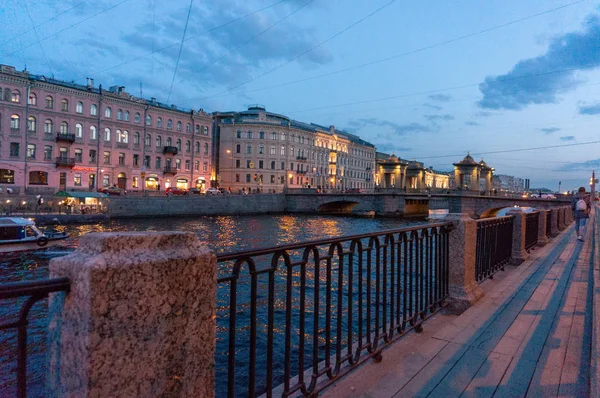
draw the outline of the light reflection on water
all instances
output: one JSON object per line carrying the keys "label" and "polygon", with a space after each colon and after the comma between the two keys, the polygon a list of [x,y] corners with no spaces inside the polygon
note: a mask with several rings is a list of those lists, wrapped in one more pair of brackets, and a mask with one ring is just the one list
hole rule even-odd
{"label": "light reflection on water", "polygon": [[[104,223],[66,226],[71,236],[62,247],[41,251],[3,255],[0,259],[0,283],[48,278],[48,264],[50,259],[71,253],[77,246],[81,235],[92,232],[149,231],[189,231],[197,234],[201,242],[209,246],[218,253],[230,252],[254,248],[272,246],[325,238],[366,233],[381,230],[405,227],[417,223],[394,219],[376,219],[299,215],[263,215],[259,216],[239,216],[205,217],[189,219],[170,219],[116,220]],[[30,387],[29,396],[43,396],[44,355],[45,345],[45,313],[46,302],[44,301],[32,310],[29,332],[30,358],[28,369],[28,376]],[[14,377],[15,335],[10,333],[0,333],[0,396],[14,396]],[[19,307],[15,304],[9,305],[0,305],[0,319],[4,320],[16,313]],[[228,289],[218,289],[220,303],[225,302]],[[277,299],[276,311],[284,310],[285,304]],[[227,329],[220,325],[218,335]],[[228,270],[219,270],[222,276]],[[223,380],[217,380],[217,385],[222,384]],[[266,326],[261,325],[261,330],[265,330]],[[238,346],[238,350],[246,349]]]}

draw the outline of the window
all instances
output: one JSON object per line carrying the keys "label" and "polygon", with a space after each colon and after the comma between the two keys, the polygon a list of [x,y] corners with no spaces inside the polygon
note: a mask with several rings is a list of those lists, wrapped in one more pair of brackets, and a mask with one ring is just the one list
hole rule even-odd
{"label": "window", "polygon": [[240,174],[236,174],[235,177],[235,182],[240,182]]}
{"label": "window", "polygon": [[263,160],[259,160],[258,168],[261,169],[265,168],[264,167],[264,162]]}
{"label": "window", "polygon": [[81,186],[82,184],[81,179],[81,175],[80,173],[76,173],[75,175],[74,173],[74,186]]}
{"label": "window", "polygon": [[140,113],[136,112],[134,116],[134,122],[139,124],[140,122]]}
{"label": "window", "polygon": [[44,148],[44,160],[52,160],[52,154],[53,150],[52,146],[48,145],[45,145]]}
{"label": "window", "polygon": [[61,110],[64,111],[68,111],[69,109],[69,104],[67,99],[63,99],[61,102]]}
{"label": "window", "polygon": [[203,135],[208,135],[208,128],[207,126],[203,126]]}
{"label": "window", "polygon": [[186,142],[186,152],[190,152],[191,150],[191,143],[188,139]]}
{"label": "window", "polygon": [[195,144],[195,153],[197,153],[197,155],[200,151],[200,144],[201,143],[197,142]]}
{"label": "window", "polygon": [[163,118],[159,117],[157,119],[157,127],[162,127],[163,123],[162,119]]}
{"label": "window", "polygon": [[241,134],[242,134],[241,130],[237,130],[236,137],[239,139],[241,139]]}
{"label": "window", "polygon": [[139,145],[140,143],[140,134],[139,132],[135,132],[133,137],[133,141],[134,145]]}
{"label": "window", "polygon": [[63,134],[68,134],[68,123],[66,121],[62,121],[60,127],[60,133]]}
{"label": "window", "polygon": [[37,104],[37,97],[35,93],[30,93],[28,103],[29,105],[36,106]]}
{"label": "window", "polygon": [[248,154],[252,154],[252,145],[248,144],[247,146],[247,150],[246,153]]}
{"label": "window", "polygon": [[172,121],[173,120],[169,119],[167,121],[167,129],[171,130],[172,128]]}
{"label": "window", "polygon": [[285,141],[286,135],[285,137],[285,133],[281,133],[280,138],[280,140]]}
{"label": "window", "polygon": [[205,162],[203,164],[203,171],[206,172],[208,171],[208,164],[209,163]]}
{"label": "window", "polygon": [[18,157],[19,155],[20,149],[20,145],[21,144],[12,142],[11,144],[10,142],[10,156],[13,157]]}
{"label": "window", "polygon": [[20,94],[19,90],[16,90],[16,89],[12,91],[11,100],[11,102],[18,103],[20,102]]}
{"label": "window", "polygon": [[181,151],[182,147],[182,143],[181,139],[178,139],[176,143],[178,144],[176,145],[178,149],[178,151]]}
{"label": "window", "polygon": [[273,132],[271,133],[272,137],[272,140],[276,140],[277,138],[277,133]]}
{"label": "window", "polygon": [[108,175],[103,175],[103,187],[108,187],[110,184],[110,176]]}
{"label": "window", "polygon": [[269,168],[274,169],[275,169],[275,161],[271,161],[271,167]]}
{"label": "window", "polygon": [[209,153],[209,147],[208,143],[205,143],[204,146],[204,155],[208,155]]}
{"label": "window", "polygon": [[95,126],[90,126],[90,140],[96,140],[97,138],[97,130]]}
{"label": "window", "polygon": [[132,188],[138,188],[139,182],[138,177],[135,177],[135,175],[132,179]]}
{"label": "window", "polygon": [[105,128],[104,141],[109,142],[111,141],[111,132],[110,128]]}
{"label": "window", "polygon": [[270,149],[270,154],[272,155],[276,155],[276,148],[275,146],[271,146]]}
{"label": "window", "polygon": [[133,166],[139,166],[139,156],[138,154],[134,154],[133,157]]}
{"label": "window", "polygon": [[27,127],[28,132],[32,132],[35,133],[36,131],[36,118],[32,116],[29,116],[28,120]]}
{"label": "window", "polygon": [[130,119],[129,114],[130,116],[129,111],[125,111],[124,114],[124,121],[129,121]]}
{"label": "window", "polygon": [[285,154],[285,146],[281,146],[281,148],[280,155],[284,156]]}
{"label": "window", "polygon": [[36,155],[36,145],[34,144],[27,144],[27,158],[34,159],[35,159]]}
{"label": "window", "polygon": [[185,163],[185,170],[190,170],[191,166],[191,162],[190,160],[186,160]]}
{"label": "window", "polygon": [[177,159],[175,160],[176,166],[176,170],[180,170],[181,168],[181,159]]}
{"label": "window", "polygon": [[150,165],[151,157],[148,155],[147,154],[144,158],[144,166],[146,167],[150,167]]}
{"label": "window", "polygon": [[97,105],[93,104],[90,107],[90,115],[95,116],[97,116]]}
{"label": "window", "polygon": [[264,131],[260,131],[259,134],[259,139],[264,139],[265,134]]}
{"label": "window", "polygon": [[119,165],[125,165],[125,153],[119,153],[119,157],[118,162]]}
{"label": "window", "polygon": [[270,175],[270,183],[275,183],[275,175]]}
{"label": "window", "polygon": [[29,174],[29,184],[32,185],[48,185],[48,173],[40,171],[31,171]]}
{"label": "window", "polygon": [[236,168],[240,168],[241,167],[241,163],[240,159],[236,159],[235,162],[235,166]]}
{"label": "window", "polygon": [[117,120],[123,120],[123,113],[121,109],[118,109],[117,114],[116,116]]}
{"label": "window", "polygon": [[264,145],[260,145],[259,148],[259,152],[257,153],[261,154],[264,154]]}
{"label": "window", "polygon": [[0,169],[0,183],[13,184],[14,184],[14,170],[6,169]]}
{"label": "window", "polygon": [[53,108],[53,97],[51,96],[46,96],[45,101],[45,107],[51,109]]}
{"label": "window", "polygon": [[11,117],[11,121],[10,123],[11,129],[19,129],[20,127],[20,119],[19,115],[13,114]]}
{"label": "window", "polygon": [[157,157],[155,161],[156,169],[160,169],[161,167],[161,157]]}
{"label": "window", "polygon": [[240,144],[236,144],[236,153],[241,153],[241,146]]}
{"label": "window", "polygon": [[177,124],[177,131],[182,131],[182,125],[181,121],[178,121]]}
{"label": "window", "polygon": [[152,122],[152,117],[150,115],[146,115],[146,119],[145,121],[146,125],[151,126]]}
{"label": "window", "polygon": [[83,160],[82,151],[83,153],[82,149],[75,149],[74,153],[75,159],[76,162],[81,163]]}
{"label": "window", "polygon": [[145,145],[146,147],[150,147],[151,145],[151,136],[150,134],[146,134],[145,139]]}
{"label": "window", "polygon": [[251,182],[251,176],[250,174],[246,174],[246,181],[247,183]]}
{"label": "window", "polygon": [[252,161],[251,159],[247,159],[246,162],[247,162],[246,167],[247,168],[252,168],[250,167],[252,162]]}
{"label": "window", "polygon": [[187,123],[186,126],[186,131],[187,133],[191,133],[191,127],[190,123]]}
{"label": "window", "polygon": [[281,162],[281,170],[285,170],[285,162]]}
{"label": "window", "polygon": [[198,136],[200,133],[200,125],[196,124],[198,125],[195,125],[195,132]]}
{"label": "window", "polygon": [[78,138],[82,138],[83,136],[83,126],[80,124],[76,124],[75,129],[75,136]]}
{"label": "window", "polygon": [[76,107],[76,113],[81,114],[83,113],[83,103],[81,102],[77,102]]}
{"label": "window", "polygon": [[162,138],[159,134],[156,138],[156,146],[157,148],[162,146]]}
{"label": "window", "polygon": [[194,171],[199,171],[200,166],[200,162],[199,161],[195,161],[194,164]]}
{"label": "window", "polygon": [[104,164],[110,164],[110,158],[111,152],[109,151],[104,151],[103,154],[103,158]]}
{"label": "window", "polygon": [[129,132],[126,130],[124,130],[122,134],[122,142],[126,144],[128,144],[129,140]]}
{"label": "window", "polygon": [[111,118],[112,112],[110,107],[106,107],[105,110],[105,117],[107,118]]}
{"label": "window", "polygon": [[166,140],[166,146],[172,146],[172,141],[171,137],[168,137]]}
{"label": "window", "polygon": [[96,150],[91,150],[90,149],[89,154],[90,163],[96,163],[97,156],[96,155]]}
{"label": "window", "polygon": [[248,139],[252,139],[253,138],[253,134],[252,131],[248,131],[247,133],[247,137]]}

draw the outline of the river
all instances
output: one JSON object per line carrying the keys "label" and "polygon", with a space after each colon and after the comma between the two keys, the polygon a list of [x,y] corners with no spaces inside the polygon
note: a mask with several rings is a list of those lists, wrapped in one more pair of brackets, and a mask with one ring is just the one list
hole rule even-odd
{"label": "river", "polygon": [[[190,231],[196,233],[201,241],[219,253],[236,251],[260,247],[265,247],[325,238],[373,232],[379,230],[400,228],[424,222],[409,221],[396,219],[295,215],[263,215],[259,216],[236,216],[204,217],[181,219],[157,219],[113,220],[105,223],[65,226],[71,235],[62,246],[41,251],[3,255],[0,264],[0,283],[48,278],[48,264],[51,258],[68,254],[76,249],[80,235],[92,232],[145,231]],[[45,313],[46,301],[42,301],[32,309],[29,343],[29,359],[28,374],[29,396],[43,396],[43,376],[45,372]],[[14,381],[16,334],[11,331],[0,332],[0,396],[14,396]],[[0,308],[0,320],[11,319],[18,307],[3,302]],[[220,377],[217,373],[217,385]]]}

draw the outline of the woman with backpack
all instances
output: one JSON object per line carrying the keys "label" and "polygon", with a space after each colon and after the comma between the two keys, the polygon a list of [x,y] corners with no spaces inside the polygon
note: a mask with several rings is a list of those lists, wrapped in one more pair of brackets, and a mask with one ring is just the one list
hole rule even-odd
{"label": "woman with backpack", "polygon": [[580,233],[580,225],[582,228],[585,223],[585,219],[589,218],[589,215],[591,208],[590,196],[586,194],[585,187],[580,187],[577,193],[573,198],[572,203],[572,209],[574,213],[576,235],[578,240],[583,241],[583,237]]}

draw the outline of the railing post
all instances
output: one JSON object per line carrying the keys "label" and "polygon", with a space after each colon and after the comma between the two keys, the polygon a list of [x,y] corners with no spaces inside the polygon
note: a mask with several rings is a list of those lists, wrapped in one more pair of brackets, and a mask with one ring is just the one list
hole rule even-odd
{"label": "railing post", "polygon": [[565,216],[566,214],[565,209],[564,207],[560,207],[556,210],[558,210],[559,217],[558,218],[559,221],[557,225],[558,230],[561,231],[565,229]]}
{"label": "railing post", "polygon": [[548,237],[546,236],[547,220],[547,214],[549,210],[545,209],[538,209],[539,214],[538,223],[538,234],[537,245],[541,247],[541,246],[545,246],[548,242]]}
{"label": "railing post", "polygon": [[444,221],[453,223],[454,228],[449,235],[449,289],[448,308],[453,312],[458,313],[462,313],[476,301],[484,295],[483,291],[479,286],[476,280],[476,244],[477,238],[476,221],[464,213],[450,213],[445,217]]}
{"label": "railing post", "polygon": [[552,237],[556,237],[559,233],[558,226],[558,207],[557,209],[556,207],[551,209],[551,235]]}
{"label": "railing post", "polygon": [[526,214],[519,210],[511,210],[506,214],[514,217],[513,228],[513,237],[512,248],[511,263],[514,265],[518,265],[527,260],[528,254],[525,248],[526,242]]}
{"label": "railing post", "polygon": [[571,206],[568,206],[566,211],[567,217],[567,226],[571,224],[572,223],[574,219],[573,218],[573,212]]}
{"label": "railing post", "polygon": [[70,255],[53,259],[50,263],[50,277],[67,277],[71,280],[70,294],[54,294],[49,301],[48,388],[50,396],[151,396],[214,397],[214,364],[216,321],[216,257],[210,249],[201,245],[195,234],[179,232],[149,233],[90,233],[81,238],[77,251]]}

